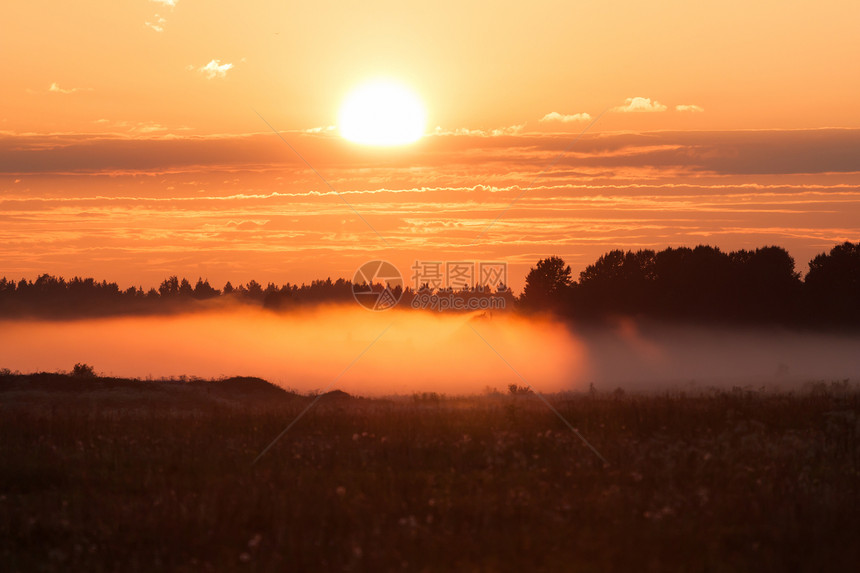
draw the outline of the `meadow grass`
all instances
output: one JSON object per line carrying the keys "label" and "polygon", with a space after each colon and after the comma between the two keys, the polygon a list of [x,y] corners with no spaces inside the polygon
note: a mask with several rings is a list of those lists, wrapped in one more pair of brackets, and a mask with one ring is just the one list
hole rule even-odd
{"label": "meadow grass", "polygon": [[860,393],[846,384],[822,384],[794,394],[742,390],[647,394],[598,393],[549,397],[552,403],[610,462],[607,467],[540,401],[529,395],[451,398],[435,395],[395,399],[358,399],[340,396],[321,400],[255,465],[253,459],[311,400],[284,391],[261,400],[212,400],[204,382],[178,408],[163,400],[148,404],[125,387],[99,391],[45,390],[28,398],[28,385],[7,375],[0,383],[0,557],[4,571],[393,571],[852,571],[860,559],[857,535],[860,530]]}

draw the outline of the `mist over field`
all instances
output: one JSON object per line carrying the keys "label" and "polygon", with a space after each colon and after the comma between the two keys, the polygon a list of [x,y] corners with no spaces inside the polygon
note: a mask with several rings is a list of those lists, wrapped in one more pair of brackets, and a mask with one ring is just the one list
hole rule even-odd
{"label": "mist over field", "polygon": [[221,376],[259,376],[284,387],[304,392],[337,388],[362,396],[434,391],[453,395],[481,393],[489,388],[505,391],[509,384],[524,384],[507,362],[541,393],[587,389],[591,383],[600,390],[726,387],[745,385],[786,389],[814,380],[860,379],[860,335],[841,335],[767,328],[730,328],[682,326],[619,320],[605,327],[566,325],[549,317],[526,317],[514,314],[438,314],[406,311],[370,312],[348,304],[282,313],[244,307],[183,314],[59,321],[31,320],[0,321],[0,367],[25,372],[67,370],[78,361],[93,365],[98,373],[122,377]]}

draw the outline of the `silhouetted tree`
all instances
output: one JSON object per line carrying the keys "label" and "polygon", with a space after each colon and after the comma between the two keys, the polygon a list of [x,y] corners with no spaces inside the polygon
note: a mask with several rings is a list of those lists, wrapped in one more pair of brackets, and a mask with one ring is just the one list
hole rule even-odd
{"label": "silhouetted tree", "polygon": [[501,283],[497,286],[495,294],[491,295],[497,298],[501,298],[504,302],[500,308],[505,309],[513,309],[516,301],[516,298],[512,290],[504,283]]}
{"label": "silhouetted tree", "polygon": [[734,279],[733,292],[737,294],[732,315],[740,321],[751,322],[767,321],[784,323],[794,321],[799,317],[799,309],[802,284],[799,273],[795,271],[795,261],[784,248],[773,246],[769,246],[751,251],[741,250],[729,254],[733,267]]}
{"label": "silhouetted tree", "polygon": [[571,269],[560,257],[553,256],[540,260],[535,267],[531,268],[526,278],[523,294],[520,298],[520,302],[523,307],[530,310],[544,309],[549,310],[563,310],[568,301],[571,287]]}
{"label": "silhouetted tree", "polygon": [[90,378],[95,377],[95,372],[93,367],[85,363],[76,363],[73,368],[72,373],[73,376],[81,378]]}
{"label": "silhouetted tree", "polygon": [[529,386],[525,385],[520,386],[514,383],[510,383],[508,387],[509,394],[514,396],[521,395],[526,395],[533,394],[533,390]]}
{"label": "silhouetted tree", "polygon": [[275,292],[273,292],[266,294],[263,304],[264,307],[272,310],[283,310],[291,306],[292,307],[294,291],[289,285],[284,285]]}
{"label": "silhouetted tree", "polygon": [[709,320],[725,318],[732,306],[732,300],[736,295],[732,289],[732,264],[729,256],[716,247],[700,245],[692,249],[684,247],[675,249],[671,248],[656,253],[654,268],[655,279],[654,290],[654,308],[656,313],[665,317],[689,320]]}
{"label": "silhouetted tree", "polygon": [[251,280],[246,286],[244,290],[247,297],[255,299],[263,299],[263,290],[261,285],[255,280]]}
{"label": "silhouetted tree", "polygon": [[714,247],[701,245],[694,248],[668,248],[662,251],[641,250],[636,252],[616,250],[608,252],[583,271],[572,293],[572,307],[576,316],[597,318],[615,314],[649,316],[662,319],[731,322],[797,322],[801,279],[794,269],[794,259],[781,247],[766,247],[754,250],[725,253]]}
{"label": "silhouetted tree", "polygon": [[828,254],[819,254],[809,262],[809,271],[805,277],[804,296],[810,319],[817,323],[848,324],[857,325],[860,321],[860,243],[856,244],[846,242],[832,248]]}
{"label": "silhouetted tree", "polygon": [[179,292],[179,281],[178,277],[174,275],[164,280],[159,287],[159,294],[163,297],[176,296]]}
{"label": "silhouetted tree", "polygon": [[190,283],[186,278],[183,278],[180,283],[178,291],[178,294],[183,297],[191,297],[193,294],[193,288]]}
{"label": "silhouetted tree", "polygon": [[204,280],[199,277],[197,282],[194,287],[193,296],[198,299],[206,299],[216,297],[221,293],[209,284],[208,279]]}
{"label": "silhouetted tree", "polygon": [[603,312],[633,314],[638,314],[651,308],[655,278],[655,252],[650,250],[630,251],[613,250],[602,256],[594,263],[581,272],[579,280],[579,288],[575,290],[574,303],[578,314],[585,315]]}

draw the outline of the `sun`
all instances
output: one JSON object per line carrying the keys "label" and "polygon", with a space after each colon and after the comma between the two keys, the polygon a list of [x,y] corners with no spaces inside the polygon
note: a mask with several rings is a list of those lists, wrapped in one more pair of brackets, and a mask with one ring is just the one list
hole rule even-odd
{"label": "sun", "polygon": [[407,88],[395,82],[386,80],[377,80],[361,85],[348,94],[340,110],[339,119],[339,128],[343,137],[353,142],[367,145],[388,146],[407,144],[419,140],[424,134],[426,123],[426,114],[424,106],[419,97]]}

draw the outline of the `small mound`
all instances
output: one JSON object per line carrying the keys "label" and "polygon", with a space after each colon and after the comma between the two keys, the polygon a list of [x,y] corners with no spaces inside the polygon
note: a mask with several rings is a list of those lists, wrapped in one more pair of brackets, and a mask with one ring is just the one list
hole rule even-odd
{"label": "small mound", "polygon": [[205,387],[207,391],[214,391],[222,395],[233,395],[239,397],[257,397],[259,398],[270,397],[282,398],[292,393],[263,379],[256,377],[244,377],[238,376],[219,380],[195,382],[195,385]]}
{"label": "small mound", "polygon": [[335,402],[352,400],[353,396],[341,390],[333,390],[323,394],[320,398],[320,401]]}

